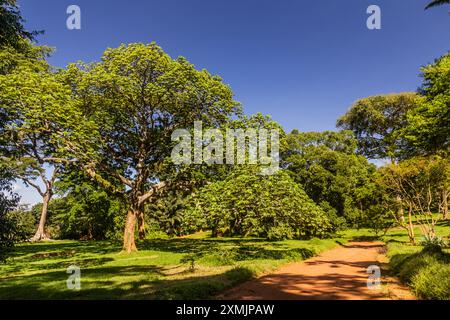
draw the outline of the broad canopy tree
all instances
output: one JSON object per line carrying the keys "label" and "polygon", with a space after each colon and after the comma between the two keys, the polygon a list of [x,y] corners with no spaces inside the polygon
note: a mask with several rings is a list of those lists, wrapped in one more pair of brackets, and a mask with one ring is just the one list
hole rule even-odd
{"label": "broad canopy tree", "polygon": [[388,159],[395,162],[406,156],[409,151],[410,147],[407,141],[402,134],[402,130],[407,124],[407,113],[417,107],[421,100],[420,96],[415,93],[402,93],[396,94],[374,96],[358,100],[337,122],[337,127],[344,129],[353,131],[358,141],[358,152],[370,159]]}
{"label": "broad canopy tree", "polygon": [[[422,98],[415,93],[401,93],[396,94],[373,96],[359,100],[349,109],[347,113],[338,119],[337,126],[341,128],[353,131],[358,141],[358,152],[370,159],[387,159],[394,163],[409,156],[414,152],[409,141],[404,136],[403,131],[407,124],[407,113],[415,109],[420,102]],[[401,196],[397,195],[397,216],[401,218],[404,215]]]}
{"label": "broad canopy tree", "polygon": [[12,73],[0,76],[0,112],[3,116],[3,124],[1,132],[1,138],[2,142],[0,160],[12,170],[14,177],[20,179],[27,185],[35,188],[42,198],[43,204],[40,220],[36,233],[32,240],[41,240],[49,237],[45,230],[45,225],[47,218],[48,205],[54,193],[54,185],[63,166],[70,161],[65,147],[71,139],[79,141],[85,130],[89,130],[89,126],[82,124],[79,113],[73,107],[70,100],[70,90],[59,81],[56,75],[45,70],[37,72],[28,68],[18,68]]}
{"label": "broad canopy tree", "polygon": [[290,174],[294,181],[302,185],[309,197],[325,208],[335,227],[340,227],[346,222],[350,224],[357,224],[363,213],[369,206],[368,199],[373,190],[372,176],[375,170],[375,166],[370,164],[364,156],[355,154],[357,141],[351,131],[330,132],[299,132],[295,130],[286,136],[287,146],[282,154],[282,165]]}
{"label": "broad canopy tree", "polygon": [[66,82],[72,89],[72,96],[77,106],[95,127],[89,135],[92,142],[88,144],[77,144],[78,152],[76,156],[83,171],[106,189],[123,199],[128,207],[123,249],[129,252],[137,250],[135,242],[135,230],[138,223],[140,237],[144,237],[144,205],[155,197],[158,190],[175,182],[163,180],[165,165],[171,154],[172,146],[171,135],[176,128],[192,129],[194,121],[203,121],[204,127],[218,127],[229,121],[231,117],[240,111],[240,104],[233,100],[233,92],[218,76],[214,76],[205,70],[198,71],[183,57],[173,59],[158,46],[153,43],[148,45],[140,44],[122,45],[118,48],[106,50],[100,62],[89,65],[77,64],[70,65],[65,73]]}

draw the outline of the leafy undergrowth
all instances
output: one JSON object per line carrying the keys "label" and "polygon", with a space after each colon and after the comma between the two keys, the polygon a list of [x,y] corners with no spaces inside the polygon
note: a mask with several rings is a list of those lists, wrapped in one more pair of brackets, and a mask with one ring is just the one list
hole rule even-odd
{"label": "leafy undergrowth", "polygon": [[[0,299],[208,299],[227,289],[262,273],[270,272],[285,263],[305,259],[337,245],[335,239],[315,239],[304,241],[294,240],[270,242],[261,239],[209,238],[204,235],[194,235],[193,237],[172,239],[153,239],[139,243],[139,252],[128,254],[120,253],[120,243],[105,241],[53,241],[40,243],[19,245],[6,264],[0,265]],[[81,268],[81,291],[68,290],[66,282],[69,276],[67,269],[71,264]]]}
{"label": "leafy undergrowth", "polygon": [[422,247],[416,246],[415,247],[397,243],[388,243],[388,255],[390,259],[390,267],[403,282],[409,285],[416,296],[421,299],[434,300],[450,300],[450,250],[446,249],[441,252],[437,251],[431,251],[423,250]]}

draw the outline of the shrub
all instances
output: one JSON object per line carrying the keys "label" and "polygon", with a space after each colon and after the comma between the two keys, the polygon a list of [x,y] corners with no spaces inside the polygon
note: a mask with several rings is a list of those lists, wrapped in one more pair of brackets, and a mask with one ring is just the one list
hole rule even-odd
{"label": "shrub", "polygon": [[203,216],[208,227],[212,229],[214,236],[226,235],[233,236],[260,236],[271,240],[296,239],[327,236],[333,229],[330,221],[323,210],[308,197],[302,188],[289,177],[287,173],[283,172],[270,176],[261,176],[248,169],[237,170],[224,180],[213,183],[200,190],[192,200],[191,210],[195,212],[191,216]]}
{"label": "shrub", "polygon": [[421,241],[421,245],[424,246],[423,252],[433,253],[441,253],[443,249],[446,245],[444,241],[441,237],[433,237],[425,236],[423,240]]}
{"label": "shrub", "polygon": [[431,251],[425,247],[421,252],[412,254],[397,254],[392,257],[390,263],[392,268],[402,281],[408,284],[412,289],[416,296],[422,299],[445,300],[450,300],[450,253]]}
{"label": "shrub", "polygon": [[411,282],[415,293],[419,297],[424,299],[443,300],[450,300],[450,265],[440,263],[436,261],[430,261],[431,263],[424,267],[421,271],[414,275]]}

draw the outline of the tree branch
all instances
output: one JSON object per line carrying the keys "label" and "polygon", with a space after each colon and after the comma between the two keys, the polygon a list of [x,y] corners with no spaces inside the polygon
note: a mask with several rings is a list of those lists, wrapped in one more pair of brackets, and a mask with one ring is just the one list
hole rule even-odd
{"label": "tree branch", "polygon": [[153,196],[155,192],[165,187],[168,184],[165,182],[161,182],[152,186],[151,190],[146,193],[138,198],[139,204],[140,205],[145,203],[145,201],[146,201]]}

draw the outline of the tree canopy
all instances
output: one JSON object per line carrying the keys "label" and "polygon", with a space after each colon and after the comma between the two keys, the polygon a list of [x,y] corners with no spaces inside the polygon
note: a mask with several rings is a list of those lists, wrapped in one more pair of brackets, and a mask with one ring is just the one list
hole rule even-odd
{"label": "tree canopy", "polygon": [[[136,249],[134,238],[134,226],[137,218],[142,237],[144,213],[142,208],[155,194],[156,190],[168,185],[171,181],[161,181],[164,171],[164,162],[170,157],[172,148],[171,133],[178,128],[191,128],[196,120],[202,121],[205,126],[219,126],[230,120],[232,116],[239,112],[239,104],[233,100],[233,93],[220,77],[212,75],[205,70],[198,71],[183,57],[172,59],[156,43],[146,45],[142,44],[123,45],[117,48],[106,50],[100,62],[90,65],[70,65],[65,73],[66,82],[70,85],[78,109],[96,126],[90,133],[92,143],[79,146],[77,157],[84,171],[104,187],[122,198],[129,206],[124,246],[124,250],[131,251]],[[111,188],[119,182],[121,186],[117,188]]]}
{"label": "tree canopy", "polygon": [[406,116],[407,112],[415,108],[419,104],[420,97],[414,93],[403,93],[397,94],[374,96],[359,100],[349,109],[347,113],[338,119],[336,126],[353,131],[358,141],[358,151],[370,159],[398,159],[404,156],[408,149],[408,145],[401,133],[401,129],[405,127],[407,121]]}

